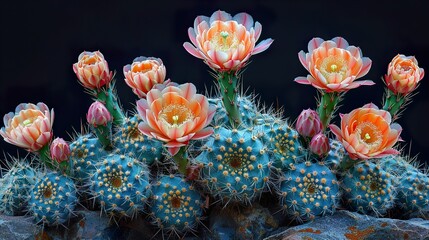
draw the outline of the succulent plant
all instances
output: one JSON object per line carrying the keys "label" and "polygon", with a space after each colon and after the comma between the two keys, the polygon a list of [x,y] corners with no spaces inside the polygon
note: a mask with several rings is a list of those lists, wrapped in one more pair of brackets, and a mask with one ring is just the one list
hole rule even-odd
{"label": "succulent plant", "polygon": [[293,165],[292,165],[290,170],[284,173],[284,175],[281,179],[278,193],[280,197],[280,203],[284,212],[292,217],[299,222],[313,220],[318,216],[322,216],[326,214],[333,213],[339,202],[340,197],[339,184],[334,173],[332,173],[328,167],[319,162],[317,163],[312,163],[309,161]]}
{"label": "succulent plant", "polygon": [[94,197],[96,202],[100,204],[102,212],[104,212],[111,216],[126,217],[134,218],[138,213],[143,211],[146,204],[151,194],[149,180],[149,172],[147,166],[143,163],[134,158],[123,155],[109,154],[100,161],[96,166],[96,171],[92,174],[90,184],[90,192]]}
{"label": "succulent plant", "polygon": [[57,172],[50,172],[38,179],[31,191],[29,202],[29,211],[34,218],[34,221],[49,226],[56,226],[65,223],[73,214],[75,208],[78,203],[77,192],[74,182],[68,177]]}
{"label": "succulent plant", "polygon": [[330,149],[327,155],[323,160],[326,166],[327,166],[333,171],[337,173],[341,164],[345,159],[349,159],[346,151],[342,143],[337,140],[333,139],[329,139],[329,145]]}
{"label": "succulent plant", "polygon": [[[237,97],[237,103],[242,121],[240,127],[246,128],[247,127],[251,127],[255,124],[255,120],[260,114],[257,105],[254,98],[255,97],[242,95]],[[215,116],[213,120],[214,125],[227,126],[229,125],[229,119],[226,111],[223,105],[221,98],[210,98],[209,103],[216,105],[216,111]]]}
{"label": "succulent plant", "polygon": [[220,127],[216,129],[214,134],[202,148],[201,154],[195,158],[197,162],[203,165],[201,178],[211,195],[217,197],[226,203],[232,201],[247,204],[257,197],[264,189],[269,180],[271,162],[264,146],[258,138],[256,133],[249,129],[228,129]]}

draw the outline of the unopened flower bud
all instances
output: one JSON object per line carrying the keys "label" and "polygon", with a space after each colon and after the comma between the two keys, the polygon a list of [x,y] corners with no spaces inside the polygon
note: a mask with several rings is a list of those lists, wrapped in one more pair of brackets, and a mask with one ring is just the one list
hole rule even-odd
{"label": "unopened flower bud", "polygon": [[316,111],[315,111],[311,109],[306,109],[308,110],[303,110],[298,117],[297,121],[296,122],[296,129],[301,136],[308,137],[312,137],[322,131],[322,123],[319,116]]}
{"label": "unopened flower bud", "polygon": [[112,118],[110,113],[103,103],[102,103],[98,101],[94,101],[89,108],[87,115],[86,115],[88,123],[94,126],[102,126],[100,125],[106,126],[107,124],[108,123],[112,121]]}
{"label": "unopened flower bud", "polygon": [[62,161],[67,161],[70,155],[70,148],[69,146],[65,140],[61,138],[57,138],[53,140],[50,146],[50,152],[51,158],[59,163],[64,162]]}
{"label": "unopened flower bud", "polygon": [[329,152],[330,148],[329,141],[328,137],[324,134],[323,133],[319,133],[315,135],[311,139],[309,147],[310,151],[314,153],[319,156],[323,156]]}

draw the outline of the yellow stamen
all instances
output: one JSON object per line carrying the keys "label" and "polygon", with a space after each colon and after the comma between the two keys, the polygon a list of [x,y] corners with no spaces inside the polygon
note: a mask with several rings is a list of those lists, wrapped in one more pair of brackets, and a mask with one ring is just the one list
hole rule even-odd
{"label": "yellow stamen", "polygon": [[23,125],[26,126],[30,125],[32,122],[31,120],[27,119],[23,121]]}
{"label": "yellow stamen", "polygon": [[372,139],[371,138],[371,137],[369,133],[366,133],[365,136],[364,136],[366,140]]}
{"label": "yellow stamen", "polygon": [[339,67],[335,64],[333,64],[329,67],[331,68],[331,72],[336,72],[336,71],[338,68]]}
{"label": "yellow stamen", "polygon": [[178,125],[179,116],[178,115],[174,115],[173,117],[172,115],[173,125]]}

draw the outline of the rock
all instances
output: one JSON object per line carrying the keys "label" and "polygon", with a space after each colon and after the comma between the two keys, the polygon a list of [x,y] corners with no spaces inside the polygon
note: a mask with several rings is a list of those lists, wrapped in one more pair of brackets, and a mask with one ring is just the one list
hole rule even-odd
{"label": "rock", "polygon": [[39,231],[39,227],[33,224],[32,220],[30,218],[21,216],[9,216],[0,214],[0,239],[17,240],[34,240],[34,234]]}
{"label": "rock", "polygon": [[291,227],[281,232],[266,238],[266,240],[284,240],[311,239],[316,240],[333,239],[347,239],[351,240],[370,239],[401,239],[418,240],[429,239],[429,221],[418,218],[414,218],[409,220],[402,220],[386,218],[377,218],[341,210],[330,216],[326,216],[305,224]]}

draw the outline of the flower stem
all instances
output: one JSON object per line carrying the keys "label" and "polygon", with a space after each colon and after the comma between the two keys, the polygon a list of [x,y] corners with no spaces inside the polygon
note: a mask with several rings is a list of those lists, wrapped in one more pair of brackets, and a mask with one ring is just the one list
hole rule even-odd
{"label": "flower stem", "polygon": [[113,118],[113,124],[118,125],[122,125],[123,121],[124,123],[125,116],[118,102],[118,98],[117,97],[113,91],[113,87],[108,87],[107,89],[101,88],[96,92],[96,97],[100,102],[105,103],[104,104],[112,116]]}
{"label": "flower stem", "polygon": [[337,92],[323,92],[320,94],[322,94],[319,105],[317,111],[321,120],[323,128],[322,127],[322,132],[325,131],[330,122],[333,115],[336,109],[337,104],[340,102],[341,98],[341,94]]}
{"label": "flower stem", "polygon": [[49,144],[47,144],[41,148],[38,152],[41,162],[46,166],[52,170],[54,170],[56,169],[53,163],[53,161],[50,157],[49,150]]}
{"label": "flower stem", "polygon": [[383,110],[384,110],[388,111],[391,115],[393,120],[399,118],[400,113],[399,115],[400,110],[404,107],[407,101],[407,97],[405,97],[400,94],[396,94],[390,90],[388,88],[385,95]]}
{"label": "flower stem", "polygon": [[172,157],[173,159],[176,163],[178,167],[179,172],[186,176],[187,171],[186,171],[188,163],[188,158],[186,150],[187,150],[187,146],[182,146],[177,154],[176,154]]}
{"label": "flower stem", "polygon": [[105,150],[111,150],[112,148],[112,132],[111,130],[112,124],[110,121],[106,126],[102,125],[96,126],[93,127],[95,133],[98,138],[98,139],[102,144]]}
{"label": "flower stem", "polygon": [[220,92],[222,96],[222,101],[228,116],[231,126],[235,128],[241,124],[241,117],[238,104],[237,97],[238,99],[237,92],[238,92],[237,87],[239,79],[235,72],[223,72],[219,73],[217,78],[220,89]]}

